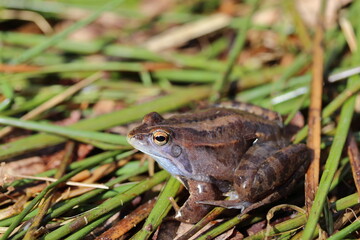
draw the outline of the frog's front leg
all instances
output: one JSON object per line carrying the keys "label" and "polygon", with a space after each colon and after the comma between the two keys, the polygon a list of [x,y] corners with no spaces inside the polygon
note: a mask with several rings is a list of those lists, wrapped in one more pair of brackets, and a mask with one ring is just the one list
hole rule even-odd
{"label": "frog's front leg", "polygon": [[311,152],[304,144],[290,145],[281,149],[277,148],[275,143],[269,142],[265,143],[260,143],[256,144],[248,150],[241,160],[239,165],[235,171],[234,180],[235,197],[228,201],[202,201],[202,203],[221,206],[228,208],[232,208],[243,209],[242,213],[248,212],[263,205],[273,202],[287,195],[294,188],[297,183],[298,179],[304,176],[311,159]]}
{"label": "frog's front leg", "polygon": [[215,200],[221,198],[221,194],[215,185],[211,183],[195,181],[190,179],[191,180],[186,180],[185,184],[190,194],[189,198],[187,200],[177,213],[175,218],[180,221],[190,223],[196,223],[201,219],[211,210],[212,206],[202,204],[198,203],[204,200],[215,199]]}

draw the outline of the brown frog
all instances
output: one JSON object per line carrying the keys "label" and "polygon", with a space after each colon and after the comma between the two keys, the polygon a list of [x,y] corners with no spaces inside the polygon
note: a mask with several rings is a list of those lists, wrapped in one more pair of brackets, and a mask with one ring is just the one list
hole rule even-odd
{"label": "brown frog", "polygon": [[[311,158],[311,151],[303,144],[290,144],[279,114],[272,111],[248,104],[231,102],[218,105],[191,113],[176,115],[165,119],[155,112],[150,113],[145,116],[141,125],[129,132],[128,137],[129,143],[141,151],[151,156],[165,169],[184,183],[190,194],[189,198],[178,212],[176,218],[182,221],[193,223],[201,219],[210,209],[212,205],[240,209],[245,213],[260,206],[276,201],[293,189],[298,179],[304,175]],[[224,196],[229,196],[228,200],[223,200]]]}

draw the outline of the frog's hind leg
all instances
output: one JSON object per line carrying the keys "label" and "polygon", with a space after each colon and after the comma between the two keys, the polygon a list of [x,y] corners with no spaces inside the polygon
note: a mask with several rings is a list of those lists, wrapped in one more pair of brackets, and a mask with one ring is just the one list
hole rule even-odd
{"label": "frog's hind leg", "polygon": [[[240,200],[255,203],[257,207],[275,201],[288,194],[295,186],[298,179],[304,176],[311,159],[311,151],[303,144],[290,145],[282,149],[268,152],[263,157],[262,153],[268,148],[271,147],[271,143],[262,143],[264,144],[255,145],[245,154],[235,172],[234,186]],[[256,208],[251,205],[250,210]]]}
{"label": "frog's hind leg", "polygon": [[[261,166],[263,162],[275,152],[280,148],[275,142],[266,142],[264,143],[257,143],[250,148],[242,158],[238,167],[235,172],[234,187],[236,191],[230,192],[230,200],[220,200],[214,201],[215,200],[205,201],[198,201],[199,203],[227,208],[241,209],[242,211],[252,205],[253,199],[253,193],[251,192],[253,185],[247,183],[247,181],[254,181],[252,180],[256,175],[258,170]],[[240,195],[237,189],[239,187],[238,184],[240,184],[245,188],[240,190]]]}
{"label": "frog's hind leg", "polygon": [[311,158],[310,150],[303,144],[291,145],[277,151],[273,143],[263,143],[252,147],[247,153],[241,161],[242,162],[236,170],[235,175],[235,186],[236,192],[230,200],[200,201],[200,203],[236,209],[240,209],[242,215],[252,210],[272,202],[276,201],[285,196],[294,189],[298,181],[305,173]]}

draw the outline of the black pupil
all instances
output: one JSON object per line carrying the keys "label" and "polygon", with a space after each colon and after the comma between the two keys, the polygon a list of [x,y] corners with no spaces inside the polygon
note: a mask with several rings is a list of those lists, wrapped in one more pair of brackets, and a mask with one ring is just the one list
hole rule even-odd
{"label": "black pupil", "polygon": [[163,136],[157,136],[155,137],[158,142],[162,142],[166,140],[167,139]]}

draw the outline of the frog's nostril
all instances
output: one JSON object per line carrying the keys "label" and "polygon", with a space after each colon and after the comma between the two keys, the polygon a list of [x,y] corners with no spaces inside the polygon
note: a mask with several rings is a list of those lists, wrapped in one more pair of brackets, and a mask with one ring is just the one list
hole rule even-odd
{"label": "frog's nostril", "polygon": [[142,141],[144,139],[144,135],[140,134],[133,136],[136,140]]}

